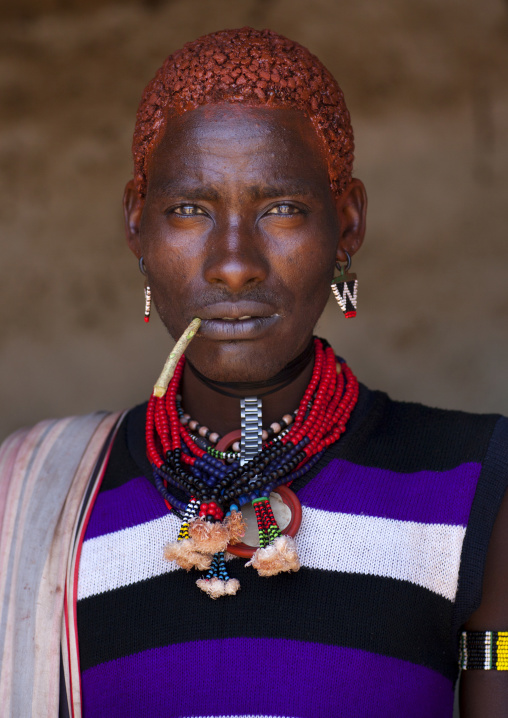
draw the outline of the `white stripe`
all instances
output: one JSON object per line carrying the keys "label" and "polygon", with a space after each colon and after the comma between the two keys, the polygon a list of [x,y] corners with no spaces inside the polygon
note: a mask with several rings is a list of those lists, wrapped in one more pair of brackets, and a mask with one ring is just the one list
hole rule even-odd
{"label": "white stripe", "polygon": [[297,538],[298,552],[303,566],[341,572],[391,577],[417,584],[453,601],[456,594],[461,551],[466,528],[459,526],[436,524],[428,524],[367,516],[328,512],[302,506],[303,520]]}
{"label": "white stripe", "polygon": [[78,584],[78,600],[122,587],[175,570],[178,566],[173,562],[169,562],[162,557],[165,544],[176,539],[181,521],[172,513],[161,518],[118,531],[84,541],[80,560]]}
{"label": "white stripe", "polygon": [[[456,593],[461,552],[465,529],[459,526],[419,523],[359,515],[329,512],[302,506],[303,515],[302,524],[296,538],[301,566],[339,572],[390,577],[419,585],[450,600],[454,599]],[[176,539],[180,523],[176,516],[168,515],[159,519],[85,541],[83,545],[79,570],[78,599],[109,591],[175,570],[176,564],[163,559],[163,548],[166,543]]]}

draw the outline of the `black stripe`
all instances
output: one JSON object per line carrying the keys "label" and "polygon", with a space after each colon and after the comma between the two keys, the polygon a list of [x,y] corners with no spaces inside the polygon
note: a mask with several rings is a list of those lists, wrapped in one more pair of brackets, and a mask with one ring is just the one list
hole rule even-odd
{"label": "black stripe", "polygon": [[151,477],[151,469],[146,457],[144,425],[147,403],[136,407],[127,413],[121,422],[114,440],[104,478],[100,488],[101,492],[119,487],[133,478],[141,476],[140,469],[128,450],[128,427],[134,418],[136,430],[140,435],[142,440],[144,465],[143,469],[147,476]]}
{"label": "black stripe", "polygon": [[232,575],[240,579],[242,588],[237,595],[212,601],[194,585],[199,573],[179,571],[79,601],[77,613],[81,669],[153,648],[187,641],[236,637],[272,637],[352,647],[395,657],[432,668],[454,680],[457,668],[448,646],[453,604],[449,601],[423,588],[394,579],[302,569],[296,574],[261,579],[252,568],[245,568],[241,559],[228,563]]}
{"label": "black stripe", "polygon": [[373,392],[375,399],[367,416],[361,426],[361,431],[355,431],[346,440],[342,439],[330,449],[328,460],[333,457],[342,458],[357,464],[407,473],[425,470],[444,471],[466,462],[482,462],[499,415],[482,415],[427,407],[417,404],[391,401],[385,394]]}

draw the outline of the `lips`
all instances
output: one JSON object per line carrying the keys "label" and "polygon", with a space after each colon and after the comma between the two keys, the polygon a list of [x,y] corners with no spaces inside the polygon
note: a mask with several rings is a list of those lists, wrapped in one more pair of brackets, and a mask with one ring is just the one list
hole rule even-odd
{"label": "lips", "polygon": [[223,321],[229,321],[231,322],[248,320],[254,318],[246,314],[246,316],[242,316],[237,318],[227,317],[228,316],[219,318]]}
{"label": "lips", "polygon": [[201,336],[212,340],[223,341],[250,340],[259,338],[282,318],[274,308],[266,304],[257,302],[240,302],[238,303],[219,303],[202,308],[195,313],[203,320],[199,332]]}

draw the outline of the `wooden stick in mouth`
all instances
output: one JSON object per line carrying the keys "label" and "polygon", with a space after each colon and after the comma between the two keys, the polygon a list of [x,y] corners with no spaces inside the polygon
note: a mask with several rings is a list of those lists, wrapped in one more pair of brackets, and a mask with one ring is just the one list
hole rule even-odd
{"label": "wooden stick in mouth", "polygon": [[174,346],[166,361],[162,371],[157,381],[154,386],[153,394],[158,398],[162,398],[165,394],[179,360],[196,334],[202,321],[200,318],[196,317],[191,322]]}

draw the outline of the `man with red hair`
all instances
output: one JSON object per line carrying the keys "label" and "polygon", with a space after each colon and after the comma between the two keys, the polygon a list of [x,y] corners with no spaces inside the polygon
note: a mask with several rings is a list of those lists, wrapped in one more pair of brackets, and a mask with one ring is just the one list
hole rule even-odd
{"label": "man with red hair", "polygon": [[126,186],[124,200],[127,240],[145,277],[145,319],[149,320],[152,301],[172,337],[179,340],[148,402],[118,417],[104,414],[41,424],[8,440],[0,456],[2,513],[0,566],[4,599],[0,637],[3,653],[0,694],[6,715],[145,716],[451,717],[455,683],[462,667],[462,716],[508,716],[508,578],[504,559],[508,546],[508,420],[496,415],[479,416],[400,403],[360,385],[347,363],[312,332],[332,289],[346,318],[356,315],[358,283],[349,266],[365,234],[366,191],[352,175],[353,134],[342,91],[325,67],[307,49],[275,33],[244,28],[205,35],[167,58],[143,94],[133,137],[134,177]]}

